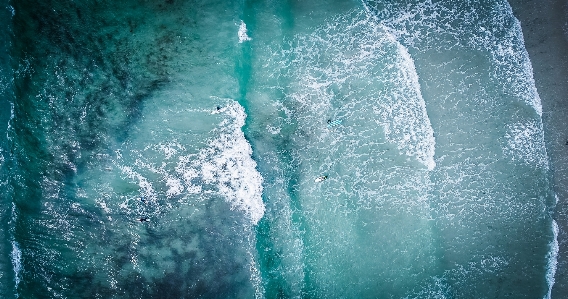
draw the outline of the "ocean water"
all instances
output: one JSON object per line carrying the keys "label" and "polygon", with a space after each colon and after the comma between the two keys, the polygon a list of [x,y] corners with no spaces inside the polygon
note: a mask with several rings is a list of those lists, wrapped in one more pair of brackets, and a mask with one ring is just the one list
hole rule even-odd
{"label": "ocean water", "polygon": [[[550,298],[556,266],[558,228],[551,216],[555,204],[543,134],[542,110],[520,26],[506,1],[370,1],[332,0],[310,1],[122,1],[88,0],[82,2],[3,0],[0,11],[0,75],[0,294],[9,298]],[[313,181],[324,174],[324,182]]]}

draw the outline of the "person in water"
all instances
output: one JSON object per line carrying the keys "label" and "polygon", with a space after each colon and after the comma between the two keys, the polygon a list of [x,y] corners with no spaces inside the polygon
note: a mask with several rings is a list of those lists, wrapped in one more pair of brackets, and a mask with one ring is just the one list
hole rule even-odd
{"label": "person in water", "polygon": [[217,114],[221,113],[222,109],[222,107],[220,106],[216,106],[215,110],[212,111],[211,114]]}
{"label": "person in water", "polygon": [[150,222],[149,218],[145,217],[142,217],[138,219],[138,221],[143,222]]}

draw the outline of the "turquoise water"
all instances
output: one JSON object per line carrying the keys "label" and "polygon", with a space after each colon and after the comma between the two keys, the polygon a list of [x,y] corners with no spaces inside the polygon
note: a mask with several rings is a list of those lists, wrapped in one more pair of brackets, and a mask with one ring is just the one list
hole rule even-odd
{"label": "turquoise water", "polygon": [[[2,2],[2,39],[9,41],[0,50],[1,75],[1,178],[0,293],[7,298],[549,298],[555,269],[555,225],[550,216],[554,203],[542,126],[542,110],[519,25],[506,1],[463,2],[445,1],[176,1],[44,1],[40,3],[25,1]],[[328,120],[342,123],[328,128]],[[314,182],[322,174],[328,179]]]}

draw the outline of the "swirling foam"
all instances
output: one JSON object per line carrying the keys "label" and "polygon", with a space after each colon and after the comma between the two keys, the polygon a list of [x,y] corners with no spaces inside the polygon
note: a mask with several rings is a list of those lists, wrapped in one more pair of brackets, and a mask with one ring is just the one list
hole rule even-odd
{"label": "swirling foam", "polygon": [[[525,47],[520,23],[514,16],[511,8],[507,1],[495,2],[492,7],[483,7],[483,3],[477,2],[455,2],[448,6],[446,2],[435,2],[429,0],[418,3],[405,5],[396,3],[386,5],[377,13],[377,17],[386,30],[405,46],[415,48],[417,43],[421,43],[421,51],[433,47],[444,49],[458,47],[465,42],[470,47],[486,53],[491,57],[493,68],[489,73],[496,81],[502,83],[503,94],[511,94],[533,108],[538,114],[542,115],[541,101],[535,86],[531,63]],[[480,13],[491,9],[492,18],[486,18]],[[445,40],[434,39],[430,36],[444,36]],[[514,80],[501,80],[505,78],[519,78]],[[399,5],[404,7],[392,7]]]}
{"label": "swirling foam", "polygon": [[223,108],[223,113],[230,117],[222,122],[218,130],[219,137],[209,142],[209,147],[203,150],[195,157],[187,156],[181,158],[176,169],[177,173],[182,176],[188,189],[200,189],[192,183],[199,177],[206,183],[215,185],[218,191],[231,203],[232,207],[245,212],[255,225],[264,215],[264,205],[262,201],[262,177],[256,169],[256,163],[252,158],[252,148],[246,140],[241,128],[245,125],[246,114],[243,107],[236,102],[232,102]]}
{"label": "swirling foam", "polygon": [[243,22],[245,21],[241,21],[238,31],[239,43],[242,43],[246,41],[250,41],[251,39],[247,34],[247,28],[245,23]]}
{"label": "swirling foam", "polygon": [[[273,54],[277,61],[290,61],[291,65],[281,64],[275,67],[282,67],[281,73],[295,72],[289,76],[301,79],[288,89],[293,91],[289,97],[293,101],[304,111],[310,111],[310,116],[319,116],[326,111],[343,114],[347,117],[353,113],[352,108],[357,105],[371,108],[376,116],[375,122],[383,128],[387,140],[396,145],[401,153],[414,157],[430,170],[434,169],[435,138],[420,87],[419,80],[412,58],[402,45],[364,12],[352,12],[335,18],[309,35],[298,35],[290,43],[289,50],[281,50]],[[339,106],[333,102],[351,102]]]}
{"label": "swirling foam", "polygon": [[559,247],[558,238],[559,229],[557,224],[555,220],[552,221],[553,239],[549,245],[550,249],[547,255],[547,261],[548,259],[547,266],[546,279],[548,286],[548,292],[544,299],[551,299],[551,295],[553,286],[555,282],[555,276],[557,268],[558,260]]}
{"label": "swirling foam", "polygon": [[507,128],[507,132],[505,135],[506,145],[503,149],[504,153],[512,159],[521,161],[532,166],[548,168],[548,160],[545,148],[543,132],[540,122],[534,121],[527,121],[527,122],[511,124]]}
{"label": "swirling foam", "polygon": [[[245,125],[246,114],[243,107],[233,101],[221,109],[221,114],[224,118],[216,129],[210,132],[217,136],[205,142],[206,146],[195,154],[188,154],[186,148],[176,140],[147,146],[143,149],[151,156],[146,159],[145,154],[137,155],[133,165],[120,165],[126,163],[121,155],[117,155],[117,166],[128,179],[135,182],[138,186],[140,195],[144,201],[157,201],[179,198],[180,203],[185,195],[196,194],[210,194],[219,195],[225,198],[232,208],[244,212],[254,225],[263,217],[265,207],[262,201],[262,177],[256,169],[256,163],[252,158],[252,149],[241,129]],[[160,176],[159,180],[146,178],[146,173]],[[126,202],[122,207],[127,207]]]}

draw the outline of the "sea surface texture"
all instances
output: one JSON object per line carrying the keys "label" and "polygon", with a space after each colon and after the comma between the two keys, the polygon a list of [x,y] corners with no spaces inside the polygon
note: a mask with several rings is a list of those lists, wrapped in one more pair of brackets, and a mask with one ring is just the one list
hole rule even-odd
{"label": "sea surface texture", "polygon": [[543,133],[542,110],[519,23],[506,0],[458,1],[389,1],[321,0],[317,1],[111,0],[1,0],[0,15],[0,298],[449,298],[550,298],[558,249],[556,224],[551,217],[555,202]]}

